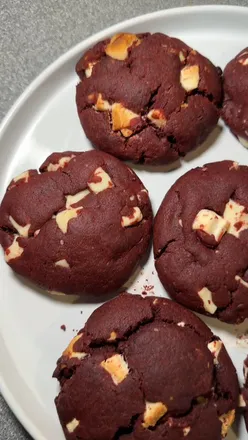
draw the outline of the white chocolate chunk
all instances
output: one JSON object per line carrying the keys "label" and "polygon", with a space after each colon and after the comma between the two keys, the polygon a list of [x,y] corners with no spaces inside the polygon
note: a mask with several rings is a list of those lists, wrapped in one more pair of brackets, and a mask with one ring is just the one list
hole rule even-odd
{"label": "white chocolate chunk", "polygon": [[176,324],[180,327],[185,327],[185,322],[182,321]]}
{"label": "white chocolate chunk", "polygon": [[88,189],[84,189],[86,190],[81,191],[74,195],[67,195],[66,198],[66,209],[68,209],[73,205],[77,203],[81,200],[85,198],[86,196],[90,194],[90,191]]}
{"label": "white chocolate chunk", "polygon": [[105,360],[107,361],[102,361],[100,365],[110,374],[112,379],[115,384],[116,385],[120,384],[127,376],[129,372],[128,365],[125,361],[122,355],[118,354],[116,354],[111,357],[107,359]]}
{"label": "white chocolate chunk", "polygon": [[25,183],[27,183],[29,179],[29,171],[26,171],[22,173],[14,178],[13,181],[16,182],[23,179]]}
{"label": "white chocolate chunk", "polygon": [[212,299],[212,293],[207,287],[203,287],[198,293],[199,297],[201,298],[203,302],[204,308],[208,313],[213,314],[216,312],[217,308]]}
{"label": "white chocolate chunk", "polygon": [[159,128],[161,128],[165,126],[167,121],[165,117],[163,112],[160,110],[156,109],[151,109],[147,115],[147,118],[155,125]]}
{"label": "white chocolate chunk", "polygon": [[208,348],[210,351],[214,356],[214,362],[216,365],[220,362],[218,362],[218,357],[221,350],[223,346],[222,340],[221,342],[219,339],[208,344]]}
{"label": "white chocolate chunk", "polygon": [[66,425],[66,427],[69,433],[73,433],[78,426],[79,425],[79,421],[75,418],[73,420]]}
{"label": "white chocolate chunk", "polygon": [[167,411],[167,407],[161,402],[156,402],[154,403],[150,402],[146,402],[146,408],[144,414],[144,420],[142,424],[143,428],[148,428],[151,426],[155,426],[157,422]]}
{"label": "white chocolate chunk", "polygon": [[239,397],[239,405],[237,405],[241,408],[242,408],[246,407],[246,403],[244,399],[242,394],[240,394]]}
{"label": "white chocolate chunk", "polygon": [[222,436],[223,438],[226,437],[227,433],[228,433],[229,429],[233,423],[235,418],[235,410],[233,409],[234,410],[230,410],[227,414],[223,414],[223,415],[219,417],[219,419],[222,424]]}
{"label": "white chocolate chunk", "polygon": [[187,428],[183,428],[183,435],[186,437],[189,433],[191,430],[191,428],[189,427],[185,427]]}
{"label": "white chocolate chunk", "polygon": [[95,181],[91,181],[87,182],[87,184],[91,191],[96,194],[109,188],[112,188],[114,185],[109,175],[100,167],[94,171],[93,179],[95,179]]}
{"label": "white chocolate chunk", "polygon": [[180,77],[180,82],[182,87],[188,92],[189,92],[197,88],[199,83],[200,78],[199,73],[199,67],[198,65],[195,65],[191,66],[186,66],[181,70]]}
{"label": "white chocolate chunk", "polygon": [[64,296],[67,294],[64,293],[52,290],[50,292],[48,289],[48,293],[52,294],[50,295],[59,296]]}
{"label": "white chocolate chunk", "polygon": [[248,148],[248,140],[240,136],[238,136],[238,138],[241,144],[246,148]]}
{"label": "white chocolate chunk", "polygon": [[56,215],[56,222],[61,231],[65,234],[66,233],[67,233],[68,228],[68,224],[70,220],[77,217],[78,216],[78,212],[82,210],[84,208],[80,207],[75,209],[72,208],[64,210],[60,212]]}
{"label": "white chocolate chunk", "polygon": [[93,107],[98,111],[106,111],[111,110],[112,106],[111,105],[108,101],[103,99],[101,93],[99,93],[98,96],[96,104]]}
{"label": "white chocolate chunk", "polygon": [[182,51],[180,51],[179,54],[179,58],[181,62],[184,62],[186,58],[185,57]]}
{"label": "white chocolate chunk", "polygon": [[216,242],[220,242],[221,239],[225,233],[228,229],[229,225],[227,219],[224,219],[213,211],[207,209],[203,209],[199,211],[194,220],[192,227],[193,230],[201,230],[210,235],[213,235],[216,241]]}
{"label": "white chocolate chunk", "polygon": [[83,359],[88,356],[88,354],[83,352],[73,352],[71,356],[69,357],[72,358],[78,358],[79,360]]}
{"label": "white chocolate chunk", "polygon": [[182,219],[179,219],[178,221],[180,226],[183,227]]}
{"label": "white chocolate chunk", "polygon": [[[114,103],[112,106],[112,127],[113,131],[116,131],[129,128],[132,120],[138,117],[139,117],[139,115],[128,109],[123,106],[122,104],[118,103]],[[124,137],[126,132],[124,132]]]}
{"label": "white chocolate chunk", "polygon": [[240,59],[239,62],[241,64],[244,66],[248,65],[248,58],[244,59]]}
{"label": "white chocolate chunk", "polygon": [[47,171],[50,172],[56,171],[61,168],[64,168],[66,164],[68,164],[71,160],[71,159],[75,157],[76,156],[72,154],[71,156],[67,156],[60,158],[58,162],[54,164],[52,163],[50,163],[47,167]]}
{"label": "white chocolate chunk", "polygon": [[65,268],[70,268],[70,266],[67,261],[66,259],[60,259],[62,260],[57,260],[59,261],[55,262],[55,266],[59,266]]}
{"label": "white chocolate chunk", "polygon": [[69,358],[74,357],[74,354],[78,352],[74,352],[74,345],[83,335],[83,333],[79,333],[81,334],[76,335],[71,341],[66,349],[64,350],[63,355],[69,357]]}
{"label": "white chocolate chunk", "polygon": [[235,237],[239,238],[240,233],[245,230],[248,229],[248,213],[246,212],[245,211],[245,207],[230,199],[227,204],[226,203],[225,210],[223,216],[225,220],[229,222],[228,233],[235,236]]}
{"label": "white chocolate chunk", "polygon": [[239,163],[234,161],[232,165],[229,169],[230,170],[234,169],[237,170],[239,169]]}
{"label": "white chocolate chunk", "polygon": [[141,42],[141,41],[135,34],[127,33],[121,33],[114,35],[111,39],[105,50],[106,54],[114,59],[119,60],[125,60],[128,56],[128,49],[133,45],[138,46]]}
{"label": "white chocolate chunk", "polygon": [[12,216],[9,216],[9,220],[14,228],[15,228],[19,235],[23,237],[28,237],[28,234],[31,224],[28,224],[24,226],[19,225],[13,218]]}
{"label": "white chocolate chunk", "polygon": [[35,237],[40,233],[40,229],[36,230],[34,233],[34,237]]}
{"label": "white chocolate chunk", "polygon": [[235,275],[235,280],[238,281],[247,288],[248,288],[248,282],[244,281],[241,277],[237,275],[236,277]]}
{"label": "white chocolate chunk", "polygon": [[85,75],[87,78],[91,77],[93,70],[94,65],[97,64],[97,61],[93,61],[95,62],[91,62],[87,65],[89,66],[85,69]]}
{"label": "white chocolate chunk", "polygon": [[128,137],[130,137],[133,133],[133,131],[127,128],[122,129],[120,130],[122,135],[127,138]]}
{"label": "white chocolate chunk", "polygon": [[108,337],[108,341],[112,341],[116,340],[117,336],[117,333],[114,331],[112,331],[109,338]]}
{"label": "white chocolate chunk", "polygon": [[17,235],[15,235],[12,243],[5,251],[5,261],[8,262],[13,259],[15,259],[21,256],[24,250],[19,244],[17,240],[19,236]]}
{"label": "white chocolate chunk", "polygon": [[138,223],[142,221],[143,217],[142,213],[139,207],[133,207],[133,211],[131,215],[129,216],[122,216],[121,221],[122,228],[123,227],[128,227]]}

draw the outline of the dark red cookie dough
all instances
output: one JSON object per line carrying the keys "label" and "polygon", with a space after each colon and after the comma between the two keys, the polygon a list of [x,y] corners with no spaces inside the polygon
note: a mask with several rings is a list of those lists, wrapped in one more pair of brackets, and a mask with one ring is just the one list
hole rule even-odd
{"label": "dark red cookie dough", "polygon": [[229,323],[241,323],[248,315],[248,166],[239,166],[236,162],[224,161],[206,165],[201,168],[193,169],[178,179],[166,195],[159,209],[154,222],[154,245],[155,265],[162,283],[170,295],[178,302],[200,313],[207,314]]}
{"label": "dark red cookie dough", "polygon": [[217,123],[219,116],[218,108],[222,100],[221,71],[213,65],[210,61],[178,39],[172,38],[160,33],[148,34],[119,34],[99,43],[84,54],[75,67],[81,81],[77,86],[76,101],[80,120],[87,136],[96,147],[122,159],[140,163],[148,163],[159,164],[172,162],[196,147],[204,141]]}
{"label": "dark red cookie dough", "polygon": [[241,143],[248,149],[248,47],[243,50],[232,60],[228,63],[224,71],[224,99],[222,117],[231,130],[238,138]]}
{"label": "dark red cookie dough", "polygon": [[239,390],[236,372],[223,344],[200,319],[179,305],[167,299],[150,297],[143,298],[137,295],[122,294],[116,298],[95,310],[88,320],[85,326],[73,340],[58,361],[54,375],[61,383],[61,390],[55,401],[60,420],[66,439],[81,440],[179,440],[219,440],[225,436],[234,419],[238,402]]}
{"label": "dark red cookie dough", "polygon": [[133,171],[117,159],[105,153],[94,151],[79,153],[73,152],[55,153],[48,157],[40,169],[40,174],[35,170],[27,171],[11,181],[0,207],[0,241],[5,252],[5,259],[13,270],[53,293],[60,292],[68,294],[102,294],[111,292],[121,287],[130,276],[139,261],[146,251],[150,240],[152,221],[152,213],[148,193],[139,179]]}
{"label": "dark red cookie dough", "polygon": [[243,368],[245,383],[244,381],[244,386],[242,390],[242,407],[244,407],[244,415],[247,431],[248,433],[248,355],[244,362],[244,366]]}

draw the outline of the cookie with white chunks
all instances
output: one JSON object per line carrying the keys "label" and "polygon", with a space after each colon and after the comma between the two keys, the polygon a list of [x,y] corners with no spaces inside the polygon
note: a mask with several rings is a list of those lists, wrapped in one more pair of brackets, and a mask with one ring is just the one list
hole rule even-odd
{"label": "cookie with white chunks", "polygon": [[225,436],[234,420],[238,402],[239,390],[236,372],[223,344],[200,319],[191,312],[176,303],[164,298],[146,297],[124,293],[95,310],[86,323],[84,327],[72,341],[59,360],[54,375],[60,381],[61,389],[55,401],[59,418],[66,438],[76,440],[180,440],[220,440]]}
{"label": "cookie with white chunks", "polygon": [[219,116],[219,107],[222,101],[221,69],[217,68],[206,58],[179,40],[160,33],[152,34],[132,34],[122,33],[99,43],[85,53],[76,66],[76,70],[81,80],[77,87],[76,98],[78,113],[84,131],[94,146],[123,160],[128,160],[138,163],[164,164],[174,161],[199,145],[205,140],[217,123]]}
{"label": "cookie with white chunks", "polygon": [[14,271],[53,293],[100,295],[116,291],[126,282],[147,250],[150,240],[152,224],[152,212],[148,193],[135,173],[128,167],[117,159],[103,152],[92,151],[79,153],[69,151],[62,153],[55,153],[48,157],[41,167],[39,173],[33,170],[25,172],[11,181],[0,207],[0,242],[3,247],[6,261]]}
{"label": "cookie with white chunks", "polygon": [[154,221],[154,245],[155,265],[161,281],[168,293],[178,302],[195,311],[218,318],[228,323],[240,323],[248,317],[248,166],[239,166],[236,162],[224,161],[206,165],[201,168],[193,169],[178,179],[165,196]]}
{"label": "cookie with white chunks", "polygon": [[224,71],[223,80],[224,78],[224,99],[222,115],[225,122],[244,147],[248,148],[248,47],[243,50],[233,59],[228,63]]}
{"label": "cookie with white chunks", "polygon": [[244,362],[243,370],[244,374],[244,380],[245,380],[241,395],[241,402],[240,406],[244,409],[244,415],[247,431],[248,433],[248,356],[247,356]]}

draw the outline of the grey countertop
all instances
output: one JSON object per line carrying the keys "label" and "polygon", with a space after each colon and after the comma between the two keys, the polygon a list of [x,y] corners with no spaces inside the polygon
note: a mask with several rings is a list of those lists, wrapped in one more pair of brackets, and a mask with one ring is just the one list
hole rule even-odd
{"label": "grey countertop", "polygon": [[[0,47],[0,121],[20,94],[39,73],[60,55],[88,36],[110,25],[131,17],[158,10],[174,7],[198,4],[198,5],[211,4],[226,4],[248,6],[248,0],[228,1],[220,1],[152,0],[0,0],[0,28],[1,32]],[[5,403],[0,394],[0,440],[32,440],[21,426]]]}

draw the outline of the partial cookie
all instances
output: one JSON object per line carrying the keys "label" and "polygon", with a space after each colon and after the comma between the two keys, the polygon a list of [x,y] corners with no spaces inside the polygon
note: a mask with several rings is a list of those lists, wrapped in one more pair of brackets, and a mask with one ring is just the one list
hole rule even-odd
{"label": "partial cookie", "polygon": [[243,408],[244,408],[244,415],[247,431],[248,433],[248,355],[244,362],[243,373],[244,371],[244,378],[245,380],[243,389],[242,389],[240,406]]}
{"label": "partial cookie", "polygon": [[150,239],[152,223],[152,212],[147,190],[133,171],[118,160],[102,152],[91,151],[83,153],[71,152],[55,153],[48,157],[40,169],[40,174],[34,170],[26,171],[11,181],[0,207],[0,242],[3,247],[6,261],[14,271],[53,293],[78,294],[102,294],[111,292],[121,287],[130,276],[147,249]]}
{"label": "partial cookie", "polygon": [[237,137],[244,147],[248,148],[248,47],[243,50],[232,60],[228,63],[224,71],[224,101],[222,115],[223,119]]}
{"label": "partial cookie", "polygon": [[89,440],[181,440],[185,438],[191,440],[219,440],[225,437],[234,420],[238,401],[239,389],[236,372],[223,344],[200,319],[179,305],[167,299],[150,297],[143,298],[137,295],[123,294],[94,311],[85,326],[73,340],[58,361],[54,376],[60,381],[61,391],[54,401],[66,439]]}
{"label": "partial cookie", "polygon": [[193,169],[178,179],[166,195],[155,218],[154,231],[154,245],[155,263],[160,279],[168,293],[178,302],[198,312],[212,316],[229,323],[241,323],[248,315],[248,166],[239,166],[236,162],[224,161],[206,165],[201,168]]}
{"label": "partial cookie", "polygon": [[216,125],[219,117],[219,106],[222,100],[221,71],[213,65],[210,61],[178,39],[172,38],[160,33],[152,34],[128,34],[122,33],[99,43],[84,54],[77,64],[76,69],[81,81],[77,87],[76,100],[80,120],[87,136],[96,147],[122,159],[140,163],[162,164],[174,161],[203,142]]}

